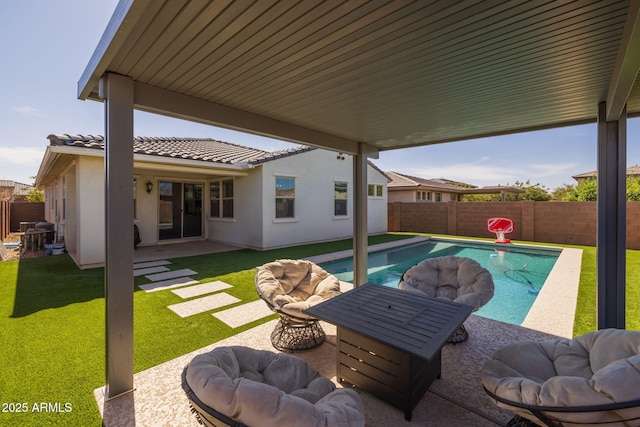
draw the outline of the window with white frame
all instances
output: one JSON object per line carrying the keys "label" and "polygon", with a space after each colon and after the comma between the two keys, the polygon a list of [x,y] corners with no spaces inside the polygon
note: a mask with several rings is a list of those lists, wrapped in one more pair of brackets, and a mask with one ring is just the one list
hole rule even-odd
{"label": "window with white frame", "polygon": [[442,194],[440,192],[436,192],[435,195],[435,202],[441,202],[442,200]]}
{"label": "window with white frame", "polygon": [[339,181],[334,181],[334,216],[346,216],[348,213],[348,186],[347,182]]}
{"label": "window with white frame", "polygon": [[210,216],[214,218],[234,218],[234,183],[232,179],[227,179],[225,180],[218,180],[210,182]]}
{"label": "window with white frame", "polygon": [[276,218],[295,218],[295,178],[291,177],[275,176],[276,184],[276,195],[275,202]]}
{"label": "window with white frame", "polygon": [[427,191],[417,191],[417,195],[416,199],[419,201],[426,201],[430,200],[431,193]]}
{"label": "window with white frame", "polygon": [[371,197],[379,197],[379,198],[383,197],[383,186],[378,184],[368,184],[368,196]]}

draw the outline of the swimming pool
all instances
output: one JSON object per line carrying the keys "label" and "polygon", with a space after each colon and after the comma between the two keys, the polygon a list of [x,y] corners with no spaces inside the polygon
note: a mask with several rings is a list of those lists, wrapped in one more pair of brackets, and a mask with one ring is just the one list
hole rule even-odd
{"label": "swimming pool", "polygon": [[[368,253],[368,280],[385,286],[396,287],[402,275],[408,268],[424,259],[442,256],[459,256],[474,259],[491,272],[495,286],[494,298],[473,314],[517,325],[521,325],[560,255],[561,250],[510,245],[500,245],[470,241],[455,241],[431,239],[426,241]],[[321,262],[320,266],[340,279],[349,282],[353,281],[353,265],[352,256],[327,262]]]}

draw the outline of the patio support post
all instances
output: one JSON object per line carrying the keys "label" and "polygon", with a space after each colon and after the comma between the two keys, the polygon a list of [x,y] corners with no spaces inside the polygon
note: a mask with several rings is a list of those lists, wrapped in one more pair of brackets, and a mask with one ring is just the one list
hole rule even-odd
{"label": "patio support post", "polygon": [[100,83],[100,96],[105,99],[105,280],[106,330],[106,398],[110,399],[133,390],[133,255],[133,112],[134,90],[133,80],[124,76],[113,74],[105,74]]}
{"label": "patio support post", "polygon": [[368,222],[367,205],[368,201],[367,156],[365,148],[365,144],[360,143],[359,146],[358,154],[353,156],[354,190],[355,194],[353,244],[354,251],[353,260],[354,265],[353,270],[354,275],[353,282],[354,286],[362,285],[368,281]]}
{"label": "patio support post", "polygon": [[606,102],[601,102],[598,107],[597,211],[597,329],[612,328],[625,329],[626,224],[626,107],[623,111],[619,120],[606,122]]}

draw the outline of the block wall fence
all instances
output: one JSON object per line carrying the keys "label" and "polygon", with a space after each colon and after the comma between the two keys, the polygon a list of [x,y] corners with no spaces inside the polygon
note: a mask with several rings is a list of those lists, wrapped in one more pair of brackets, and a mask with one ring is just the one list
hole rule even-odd
{"label": "block wall fence", "polygon": [[[592,246],[596,245],[597,202],[540,202],[530,201],[508,202],[452,202],[417,203],[393,202],[388,204],[388,232],[415,232],[489,238],[496,236],[487,230],[487,219],[495,217],[511,218],[514,222],[514,232],[506,236],[512,240]],[[627,202],[627,249],[640,249],[640,202]]]}

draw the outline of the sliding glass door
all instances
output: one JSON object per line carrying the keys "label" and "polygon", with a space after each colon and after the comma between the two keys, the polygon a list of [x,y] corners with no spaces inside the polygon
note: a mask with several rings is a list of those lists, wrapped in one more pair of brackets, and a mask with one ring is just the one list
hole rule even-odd
{"label": "sliding glass door", "polygon": [[159,181],[159,240],[178,239],[189,237],[197,237],[202,236],[202,204],[203,184]]}

